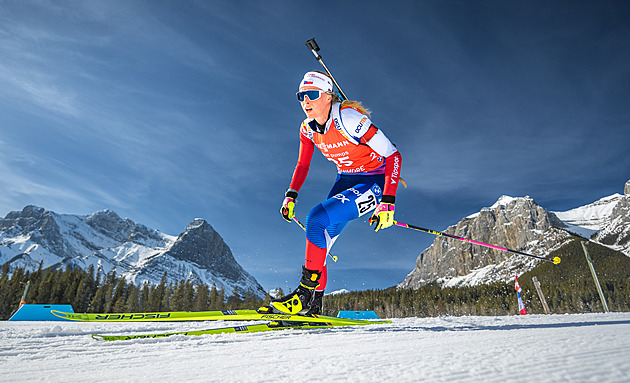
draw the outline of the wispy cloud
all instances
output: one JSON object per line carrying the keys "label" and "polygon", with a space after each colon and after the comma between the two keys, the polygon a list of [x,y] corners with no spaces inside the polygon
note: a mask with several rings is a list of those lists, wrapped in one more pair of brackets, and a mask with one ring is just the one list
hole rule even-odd
{"label": "wispy cloud", "polygon": [[[0,187],[0,206],[18,209],[27,204],[35,204],[51,209],[66,209],[71,205],[75,212],[86,212],[95,207],[95,200],[106,201],[111,204],[116,204],[117,199],[92,185],[86,184],[84,179],[79,180],[71,178],[71,173],[61,170],[49,159],[39,158],[36,154],[22,152],[6,145],[6,143],[0,141]],[[49,177],[36,177],[36,173],[49,173]],[[90,193],[85,192],[90,189]]]}
{"label": "wispy cloud", "polygon": [[78,104],[76,95],[73,91],[55,83],[54,78],[46,73],[35,70],[29,70],[23,67],[17,68],[11,68],[6,65],[0,64],[0,82],[4,99],[18,105],[24,110],[33,111],[40,108],[48,112],[58,113],[67,116],[74,117],[78,117],[80,108]]}

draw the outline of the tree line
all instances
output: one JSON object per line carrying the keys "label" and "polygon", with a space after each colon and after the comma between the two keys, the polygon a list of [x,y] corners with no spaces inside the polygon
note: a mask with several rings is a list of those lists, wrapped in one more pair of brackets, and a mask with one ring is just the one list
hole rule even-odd
{"label": "tree line", "polygon": [[40,268],[32,273],[21,268],[16,268],[10,273],[9,266],[5,264],[0,275],[0,320],[6,320],[17,310],[27,282],[31,281],[25,301],[29,303],[54,304],[71,304],[75,312],[90,313],[118,313],[180,311],[200,311],[230,309],[255,308],[268,303],[271,298],[259,299],[249,290],[245,291],[237,287],[231,295],[227,296],[223,288],[188,281],[168,282],[165,273],[160,283],[156,284],[145,283],[138,286],[128,282],[125,278],[119,277],[113,271],[103,275],[99,269],[95,272],[92,266],[86,271],[69,267],[64,270],[44,269]]}
{"label": "tree line", "polygon": [[[439,316],[490,315],[494,316],[513,315],[519,312],[517,297],[513,283],[496,283],[471,287],[457,287],[443,288],[434,283],[417,289],[401,289],[391,288],[383,290],[370,290],[353,292],[325,297],[324,312],[328,315],[336,315],[340,310],[351,311],[364,310],[375,311],[381,318],[402,317],[430,317]],[[553,314],[574,313],[603,312],[603,306],[592,280],[581,280],[573,282],[565,282],[544,287],[546,301]],[[602,288],[610,311],[630,311],[630,279],[620,281],[602,281]],[[524,284],[519,281],[523,290],[521,294],[527,311],[531,314],[544,314],[544,309],[533,284]]]}
{"label": "tree line", "polygon": [[[373,310],[381,317],[486,315],[513,315],[519,312],[515,285],[512,281],[507,283],[501,282],[470,287],[459,287],[443,288],[435,283],[424,286],[418,289],[397,289],[393,287],[388,289],[360,291],[326,297],[324,311],[328,314],[335,314],[341,310]],[[533,282],[533,276],[538,278],[551,314],[600,312],[604,311],[602,304],[580,243],[581,239],[576,238],[560,249],[550,253],[549,258],[559,256],[563,260],[557,265],[545,261],[530,271],[519,275],[519,283],[522,289],[521,295],[528,313],[544,314],[544,310]],[[630,257],[606,247],[589,242],[588,249],[610,311],[630,311]]]}
{"label": "tree line", "polygon": [[[30,303],[71,304],[76,312],[97,313],[120,313],[174,311],[198,311],[232,309],[254,309],[269,303],[271,297],[257,298],[249,291],[236,290],[228,297],[223,289],[187,281],[168,283],[165,274],[160,283],[135,286],[112,272],[104,274],[92,267],[86,270],[68,268],[64,270],[40,269],[30,273],[18,267],[9,274],[9,266],[4,264],[0,278],[0,319],[6,320],[17,310],[26,282],[31,281],[26,301]],[[514,281],[467,287],[443,288],[435,283],[416,289],[388,289],[359,291],[325,297],[324,314],[334,316],[341,310],[373,310],[381,317],[419,317],[453,315],[511,315],[519,313]],[[544,313],[532,280],[535,275],[542,284],[542,289],[551,312],[557,314],[595,312],[604,310],[580,244],[577,240],[549,255],[563,258],[560,264],[543,263],[532,270],[519,276],[519,282],[523,290],[521,295],[529,313]],[[610,311],[630,311],[630,257],[601,246],[589,244],[589,252],[595,266]]]}

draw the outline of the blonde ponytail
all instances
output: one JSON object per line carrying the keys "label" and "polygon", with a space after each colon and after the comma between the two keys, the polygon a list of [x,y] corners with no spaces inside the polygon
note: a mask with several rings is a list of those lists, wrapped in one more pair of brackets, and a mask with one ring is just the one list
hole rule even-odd
{"label": "blonde ponytail", "polygon": [[364,107],[361,102],[357,101],[348,100],[344,100],[343,102],[342,100],[341,106],[342,108],[346,107],[350,107],[355,109],[367,116],[370,117],[371,111]]}
{"label": "blonde ponytail", "polygon": [[333,104],[339,102],[341,103],[341,108],[348,107],[349,107],[353,108],[357,110],[361,113],[370,117],[371,111],[362,105],[362,103],[358,101],[348,100],[344,100],[342,101],[340,97],[337,93],[329,93],[332,97],[331,101]]}

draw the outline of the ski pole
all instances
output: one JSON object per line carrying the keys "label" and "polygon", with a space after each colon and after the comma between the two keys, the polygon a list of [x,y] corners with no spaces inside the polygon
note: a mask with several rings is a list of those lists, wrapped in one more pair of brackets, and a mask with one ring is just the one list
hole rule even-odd
{"label": "ski pole", "polygon": [[394,224],[398,226],[423,232],[431,234],[438,236],[443,236],[474,244],[480,245],[486,247],[498,250],[504,251],[535,258],[543,260],[555,264],[559,264],[562,260],[557,256],[552,259],[549,259],[542,257],[518,251],[485,243],[461,237],[441,232],[423,228],[415,226],[394,221]]}
{"label": "ski pole", "polygon": [[[338,90],[339,95],[341,96],[342,100],[349,100],[335,79],[332,74],[326,66],[323,61],[321,55],[318,53],[320,49],[314,38],[311,39],[305,42],[305,44],[311,51],[314,55],[316,59],[323,67],[334,83]],[[405,180],[400,176],[400,181],[405,188],[407,188],[407,184]]]}
{"label": "ski pole", "polygon": [[326,72],[331,78],[338,90],[343,100],[349,100],[329,70],[324,63],[321,56],[318,52],[320,49],[314,38],[310,39],[305,44],[309,50],[313,53],[317,61],[322,65]]}
{"label": "ski pole", "polygon": [[[298,218],[293,217],[293,221],[297,223],[305,232],[306,230],[305,226],[297,219]],[[337,262],[338,258],[338,257],[334,255],[329,252],[328,251],[328,255],[332,258],[334,262]]]}

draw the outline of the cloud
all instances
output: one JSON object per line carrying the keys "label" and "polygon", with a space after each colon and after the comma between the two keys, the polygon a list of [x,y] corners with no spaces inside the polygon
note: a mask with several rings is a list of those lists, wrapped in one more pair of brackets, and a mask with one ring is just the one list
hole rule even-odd
{"label": "cloud", "polygon": [[0,80],[3,84],[0,88],[5,89],[2,91],[4,100],[13,103],[18,103],[22,109],[32,111],[34,110],[33,105],[37,106],[48,112],[53,112],[72,117],[78,117],[80,108],[78,106],[75,93],[69,89],[65,89],[55,84],[51,76],[39,71],[27,71],[22,68],[9,68],[8,66],[0,64]]}
{"label": "cloud", "polygon": [[[83,180],[72,179],[67,172],[59,170],[50,159],[44,159],[30,153],[21,153],[12,148],[7,146],[4,142],[0,142],[0,185],[0,206],[11,209],[18,209],[29,204],[34,204],[50,209],[66,209],[71,205],[76,212],[87,212],[95,206],[95,199],[112,203],[116,203],[117,199],[97,188],[93,188]],[[52,177],[34,177],[33,168],[38,172],[50,172]],[[92,192],[88,194],[85,193],[86,189]]]}

